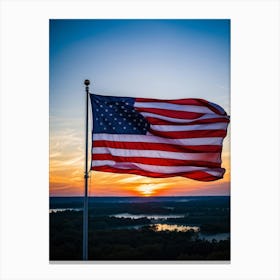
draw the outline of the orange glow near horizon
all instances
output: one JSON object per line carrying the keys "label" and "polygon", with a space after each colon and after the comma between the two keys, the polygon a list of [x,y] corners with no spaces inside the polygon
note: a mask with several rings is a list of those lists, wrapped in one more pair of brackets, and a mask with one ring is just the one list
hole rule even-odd
{"label": "orange glow near horizon", "polygon": [[[89,187],[89,196],[140,196],[144,197],[159,196],[218,195],[230,195],[230,157],[228,140],[224,142],[224,150],[222,156],[222,166],[227,170],[223,179],[211,182],[201,182],[181,177],[163,178],[152,178],[135,175],[99,172],[96,171],[90,172]],[[50,174],[49,178],[50,184],[49,192],[51,196],[84,196],[84,157],[82,135],[78,135],[75,130],[66,130],[57,133],[50,137],[50,163],[49,168]]]}
{"label": "orange glow near horizon", "polygon": [[[230,195],[230,184],[229,161],[224,161],[223,165],[227,170],[223,179],[211,182],[201,182],[181,177],[163,178],[152,178],[128,174],[120,174],[100,172],[94,171],[90,173],[89,186],[89,196],[140,196],[144,197],[159,196],[177,196],[200,195]],[[82,196],[84,193],[84,185],[83,172],[74,168],[71,170],[71,168],[63,170],[50,172],[50,196]]]}

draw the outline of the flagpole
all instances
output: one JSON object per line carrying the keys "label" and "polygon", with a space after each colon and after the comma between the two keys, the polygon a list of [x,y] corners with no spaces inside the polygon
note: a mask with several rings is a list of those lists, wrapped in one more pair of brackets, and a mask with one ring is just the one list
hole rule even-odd
{"label": "flagpole", "polygon": [[85,181],[84,196],[84,200],[83,219],[83,260],[88,260],[88,179],[89,175],[88,168],[88,117],[89,97],[89,90],[90,80],[86,79],[84,82],[86,94],[86,122],[85,143],[85,172],[84,177]]}

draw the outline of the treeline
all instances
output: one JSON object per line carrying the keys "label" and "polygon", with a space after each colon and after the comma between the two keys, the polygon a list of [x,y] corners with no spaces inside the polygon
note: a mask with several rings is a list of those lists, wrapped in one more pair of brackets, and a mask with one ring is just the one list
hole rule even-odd
{"label": "treeline", "polygon": [[221,241],[218,242],[214,240],[211,242],[192,238],[197,234],[193,232],[172,232],[168,231],[156,232],[147,227],[145,230],[106,230],[93,232],[89,241],[90,249],[89,258],[93,260],[166,260],[230,260],[230,244],[229,240]]}
{"label": "treeline", "polygon": [[[136,225],[147,224],[150,222],[147,218],[137,219],[122,219],[106,216],[100,217],[91,216],[89,222],[89,259],[96,260],[200,260],[228,260],[230,256],[230,244],[229,240],[218,242],[214,240],[211,242],[199,239],[197,233],[191,231],[187,232],[167,232],[169,231],[155,232],[149,227],[140,230],[120,229],[114,229],[114,227]],[[82,212],[70,211],[50,213],[50,260],[80,260],[82,255]],[[217,224],[206,224],[202,225],[211,232],[217,231]]]}
{"label": "treeline", "polygon": [[[101,204],[97,198],[89,200],[89,210],[91,215],[109,215],[119,213],[128,212],[132,214],[187,214],[198,216],[224,216],[229,215],[230,201],[230,197],[205,197],[200,199],[192,199],[180,202],[176,201],[164,201],[136,203],[130,203],[128,202],[116,203],[107,202],[103,199]],[[81,199],[77,200],[77,198],[52,198],[50,201],[50,208],[83,208],[83,202]]]}

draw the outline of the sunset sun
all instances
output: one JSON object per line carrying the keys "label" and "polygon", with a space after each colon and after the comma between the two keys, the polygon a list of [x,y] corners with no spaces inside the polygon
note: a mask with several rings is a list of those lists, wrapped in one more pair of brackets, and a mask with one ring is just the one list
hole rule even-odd
{"label": "sunset sun", "polygon": [[138,190],[138,191],[141,196],[145,196],[148,197],[154,195],[155,193],[156,186],[152,184],[142,184],[144,185],[140,185],[137,190]]}

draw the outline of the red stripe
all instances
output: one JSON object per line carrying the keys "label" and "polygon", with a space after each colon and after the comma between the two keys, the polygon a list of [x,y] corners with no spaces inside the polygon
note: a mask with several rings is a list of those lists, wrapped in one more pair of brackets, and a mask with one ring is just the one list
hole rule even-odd
{"label": "red stripe", "polygon": [[225,171],[224,168],[222,172],[221,170],[221,175],[220,177],[216,177],[205,172],[199,171],[191,172],[187,173],[185,177],[196,180],[208,182],[208,181],[212,181],[217,180],[223,178],[223,175]]}
{"label": "red stripe", "polygon": [[200,113],[181,111],[177,111],[161,109],[149,108],[137,108],[136,106],[137,111],[142,112],[153,113],[159,115],[168,117],[172,118],[183,119],[196,119],[201,117],[205,114],[201,113]]}
{"label": "red stripe", "polygon": [[168,159],[164,158],[154,158],[138,157],[134,157],[114,156],[110,154],[92,154],[92,160],[112,160],[118,162],[129,162],[140,163],[149,165],[168,166],[193,166],[202,167],[217,168],[221,166],[221,164],[219,163],[215,163],[207,161],[189,160]]}
{"label": "red stripe", "polygon": [[133,142],[120,142],[101,140],[96,140],[98,141],[93,141],[92,146],[95,147],[105,147],[114,148],[140,150],[158,150],[163,151],[180,152],[184,153],[185,152],[189,152],[193,153],[198,152],[205,152],[203,153],[211,152],[209,153],[216,152],[221,152],[222,150],[222,146],[220,145],[207,145],[191,146],[175,145],[159,143],[151,143],[139,142],[141,143]]}
{"label": "red stripe", "polygon": [[167,131],[168,132],[162,131],[158,131],[151,129],[148,131],[154,135],[161,137],[174,139],[189,138],[200,138],[221,137],[225,137],[227,133],[226,130],[208,130],[180,131],[171,131],[173,132]]}
{"label": "red stripe", "polygon": [[188,105],[199,106],[203,106],[208,108],[217,114],[222,115],[226,115],[226,113],[221,113],[218,109],[213,106],[207,101],[203,99],[195,99],[195,98],[172,100],[153,99],[145,98],[135,98],[136,102],[151,102],[164,103],[168,103],[180,105]]}
{"label": "red stripe", "polygon": [[97,167],[93,167],[90,169],[98,171],[109,172],[127,174],[132,174],[150,177],[159,178],[163,178],[174,177],[179,176],[188,178],[201,181],[205,181],[205,182],[217,180],[223,178],[224,170],[223,168],[220,169],[221,173],[221,176],[217,177],[211,175],[205,172],[201,171],[184,172],[180,173],[163,174],[161,173],[149,172],[141,170],[133,169],[125,169],[127,170],[122,169],[118,169],[113,167],[105,166],[101,166]]}
{"label": "red stripe", "polygon": [[174,119],[174,122],[169,121],[156,118],[152,117],[145,117],[146,120],[150,123],[154,125],[173,125],[175,124],[179,126],[182,125],[189,125],[200,124],[219,123],[229,123],[229,119],[227,118],[215,118],[207,119],[197,120],[186,122],[176,122]]}

